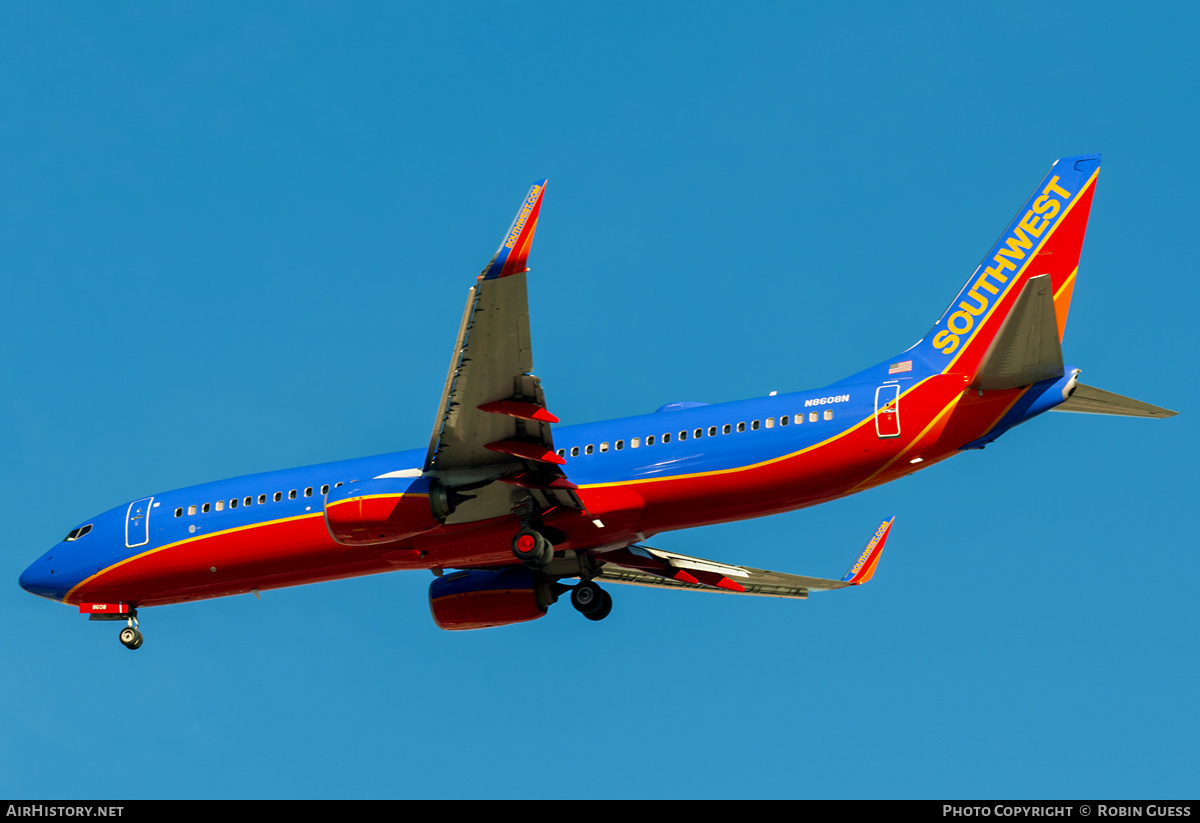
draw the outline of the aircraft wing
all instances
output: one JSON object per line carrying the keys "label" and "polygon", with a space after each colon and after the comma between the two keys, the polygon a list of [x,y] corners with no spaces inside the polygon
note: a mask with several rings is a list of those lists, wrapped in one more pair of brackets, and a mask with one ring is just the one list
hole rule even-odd
{"label": "aircraft wing", "polygon": [[[532,374],[532,357],[526,281],[526,265],[546,184],[544,179],[533,185],[495,255],[478,277],[469,292],[424,465],[424,472],[460,489],[470,487],[470,503],[463,505],[454,520],[468,521],[506,515],[513,511],[513,486],[543,496],[542,504],[580,506],[560,467],[565,461],[555,454],[550,425],[559,420],[547,410],[539,379]],[[487,488],[503,477],[504,487]]]}
{"label": "aircraft wing", "polygon": [[840,580],[795,575],[716,562],[643,546],[632,546],[623,550],[600,555],[603,565],[599,573],[592,579],[632,585],[798,599],[807,599],[809,592],[833,590],[866,583],[873,575],[894,519],[882,522],[856,561]]}

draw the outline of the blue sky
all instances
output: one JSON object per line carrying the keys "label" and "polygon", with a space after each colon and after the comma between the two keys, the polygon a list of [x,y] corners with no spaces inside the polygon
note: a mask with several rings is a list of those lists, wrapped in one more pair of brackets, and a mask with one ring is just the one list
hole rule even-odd
{"label": "blue sky", "polygon": [[[1197,793],[1195,470],[1197,389],[1186,371],[1196,348],[1196,288],[1187,247],[1196,229],[1196,12],[1185,4],[988,4],[612,3],[583,8],[565,4],[84,3],[0,8],[0,492],[0,602],[11,622],[0,638],[0,797],[1195,797]],[[237,475],[425,445],[468,285],[492,253],[532,180],[549,176],[529,280],[535,362],[552,410],[568,423],[642,413],[674,400],[722,401],[823,385],[906,348],[930,327],[1054,158],[1097,151],[1105,154],[1064,348],[1085,382],[1182,411],[1168,422],[1049,414],[988,446],[876,491],[790,515],[659,536],[659,547],[782,571],[837,576],[885,515],[898,520],[872,585],[799,603],[617,588],[611,618],[593,625],[562,604],[535,624],[457,635],[436,630],[426,608],[427,574],[395,574],[143,612],[144,649],[128,653],[115,630],[19,590],[18,573],[84,517],[156,491]]]}

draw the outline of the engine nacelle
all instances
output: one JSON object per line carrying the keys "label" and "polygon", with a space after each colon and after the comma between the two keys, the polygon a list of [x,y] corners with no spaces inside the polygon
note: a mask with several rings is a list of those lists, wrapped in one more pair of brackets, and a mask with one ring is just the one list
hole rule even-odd
{"label": "engine nacelle", "polygon": [[434,517],[430,507],[430,480],[423,477],[413,478],[385,478],[354,482],[331,489],[325,497],[325,520],[330,533],[337,542],[346,545],[359,546],[389,543],[429,531],[441,525]]}
{"label": "engine nacelle", "polygon": [[476,570],[458,572],[436,580],[430,585],[429,595],[431,612],[436,626],[446,630],[464,630],[494,627],[535,620],[543,616],[555,599],[548,579],[521,565],[498,571]]}

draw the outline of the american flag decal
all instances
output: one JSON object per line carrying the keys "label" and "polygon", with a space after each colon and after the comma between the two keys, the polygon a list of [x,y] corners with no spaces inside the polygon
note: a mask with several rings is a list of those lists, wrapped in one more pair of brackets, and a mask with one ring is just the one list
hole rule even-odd
{"label": "american flag decal", "polygon": [[908,372],[912,370],[912,360],[909,360],[889,365],[889,374],[895,374],[904,372]]}

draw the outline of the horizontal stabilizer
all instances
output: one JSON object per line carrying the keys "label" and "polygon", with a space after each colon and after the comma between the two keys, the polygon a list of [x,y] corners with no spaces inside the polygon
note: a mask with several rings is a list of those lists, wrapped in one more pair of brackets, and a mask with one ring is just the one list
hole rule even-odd
{"label": "horizontal stabilizer", "polygon": [[982,360],[971,387],[987,390],[1012,389],[1063,376],[1064,368],[1050,276],[1041,275],[1032,278],[1027,282],[998,330]]}
{"label": "horizontal stabilizer", "polygon": [[1114,393],[1099,389],[1077,382],[1073,393],[1065,402],[1055,407],[1054,411],[1150,418],[1166,418],[1175,416],[1177,412],[1156,406]]}

